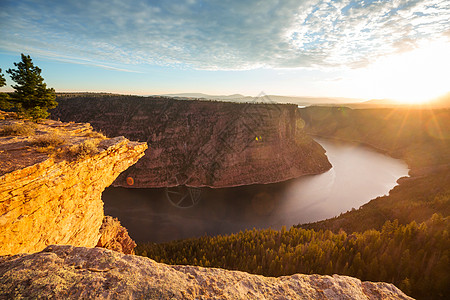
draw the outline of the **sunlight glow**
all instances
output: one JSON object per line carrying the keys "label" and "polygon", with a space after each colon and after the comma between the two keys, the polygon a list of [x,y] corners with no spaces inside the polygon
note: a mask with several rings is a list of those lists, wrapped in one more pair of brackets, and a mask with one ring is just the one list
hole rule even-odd
{"label": "sunlight glow", "polygon": [[444,94],[449,91],[450,65],[450,42],[440,41],[438,42],[431,42],[411,51],[383,58],[358,73],[353,85],[358,91],[361,96],[373,99],[390,99],[412,104],[425,102],[439,96]]}

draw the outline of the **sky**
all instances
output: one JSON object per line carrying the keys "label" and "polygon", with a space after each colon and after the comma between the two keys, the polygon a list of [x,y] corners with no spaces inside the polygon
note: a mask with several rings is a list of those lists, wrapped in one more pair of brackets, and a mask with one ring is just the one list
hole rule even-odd
{"label": "sky", "polygon": [[[262,93],[279,95],[325,97],[348,97],[368,100],[387,98],[405,101],[419,101],[439,96],[450,91],[450,0],[372,0],[350,1],[328,0],[319,1],[299,0],[210,0],[159,1],[139,0],[0,0],[0,68],[4,71],[13,67],[23,53],[31,56],[35,64],[41,68],[46,84],[58,91],[90,91],[145,95],[194,92],[221,95],[238,93],[254,97]],[[8,85],[0,91],[12,90]]]}

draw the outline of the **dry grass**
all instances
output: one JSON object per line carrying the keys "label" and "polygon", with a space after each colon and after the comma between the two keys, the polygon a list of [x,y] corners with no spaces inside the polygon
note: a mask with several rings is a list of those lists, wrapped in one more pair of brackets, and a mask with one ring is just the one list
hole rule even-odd
{"label": "dry grass", "polygon": [[61,146],[66,143],[66,138],[63,136],[55,132],[54,132],[39,136],[35,138],[30,142],[32,146],[35,146],[38,152],[43,152],[55,155],[60,158],[72,160],[76,160],[84,158],[88,156],[97,154],[99,152],[98,147],[99,141],[106,138],[100,133],[94,132],[85,134],[92,138],[87,139],[80,143],[71,146],[67,145],[62,147]]}
{"label": "dry grass", "polygon": [[87,156],[94,155],[98,153],[99,152],[98,147],[99,139],[88,139],[90,140],[86,140],[82,143],[77,145],[74,145],[67,149],[66,154],[71,157],[77,159],[81,159],[86,157]]}
{"label": "dry grass", "polygon": [[31,141],[31,145],[38,147],[47,148],[54,148],[61,145],[65,143],[65,138],[62,136],[58,134],[53,132],[54,133],[50,133],[43,135],[38,136]]}
{"label": "dry grass", "polygon": [[92,131],[87,133],[83,136],[88,137],[100,139],[106,139],[106,137],[102,132]]}
{"label": "dry grass", "polygon": [[29,123],[25,123],[21,124],[17,124],[5,125],[0,129],[0,136],[31,136],[35,134],[35,129],[36,125]]}

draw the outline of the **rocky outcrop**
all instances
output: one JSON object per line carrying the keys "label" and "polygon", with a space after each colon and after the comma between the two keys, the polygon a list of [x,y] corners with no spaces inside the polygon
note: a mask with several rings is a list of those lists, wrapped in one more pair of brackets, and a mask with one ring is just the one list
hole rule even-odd
{"label": "rocky outcrop", "polygon": [[253,275],[238,271],[230,271],[219,269],[188,266],[171,266],[159,263],[147,258],[122,254],[100,248],[87,248],[67,246],[50,246],[41,252],[27,255],[18,255],[0,258],[0,298],[15,299],[29,298],[86,299],[287,299],[411,299],[392,284],[384,283],[362,282],[355,278],[337,275],[327,276],[298,274],[276,278]]}
{"label": "rocky outcrop", "polygon": [[157,187],[183,185],[196,186],[224,187],[250,184],[279,182],[304,175],[321,173],[331,168],[323,148],[303,132],[303,121],[299,118],[296,105],[286,104],[244,103],[232,103],[189,100],[178,100],[166,98],[107,95],[72,96],[58,97],[59,106],[52,112],[53,117],[66,121],[89,122],[93,127],[109,136],[122,135],[130,139],[148,142],[149,148],[143,158],[135,165],[122,174],[113,184],[128,187]]}
{"label": "rocky outcrop", "polygon": [[92,130],[89,124],[65,123],[50,121],[36,124],[10,118],[3,112],[0,122],[0,255],[39,251],[51,244],[66,244],[79,246],[94,247],[98,242],[100,235],[99,231],[104,217],[101,195],[103,190],[113,182],[117,176],[140,158],[147,147],[145,143],[133,143],[122,137],[108,139]]}
{"label": "rocky outcrop", "polygon": [[96,246],[120,252],[126,254],[134,254],[134,248],[136,247],[136,243],[132,240],[128,234],[127,229],[122,226],[121,225],[117,218],[114,218],[109,216],[105,216],[102,225],[100,229],[100,238]]}

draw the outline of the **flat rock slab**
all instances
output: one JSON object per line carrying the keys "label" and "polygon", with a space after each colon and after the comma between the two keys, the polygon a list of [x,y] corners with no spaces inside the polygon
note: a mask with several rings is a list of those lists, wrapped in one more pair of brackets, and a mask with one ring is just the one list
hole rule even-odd
{"label": "flat rock slab", "polygon": [[90,248],[52,245],[37,253],[0,257],[0,299],[35,299],[39,298],[74,299],[411,299],[392,284],[384,283],[362,282],[355,278],[337,275],[329,276],[298,274],[276,278],[260,276],[237,271],[189,266],[171,266],[159,263],[147,258],[131,255],[126,255],[113,251],[100,248]]}

